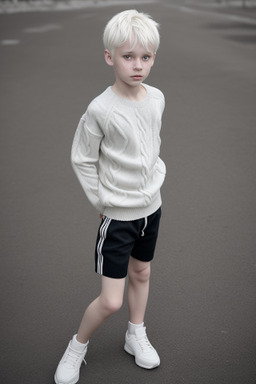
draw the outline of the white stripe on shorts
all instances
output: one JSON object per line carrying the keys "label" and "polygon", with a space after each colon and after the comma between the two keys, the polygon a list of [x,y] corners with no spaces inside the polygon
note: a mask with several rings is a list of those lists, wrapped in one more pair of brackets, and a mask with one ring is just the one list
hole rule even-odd
{"label": "white stripe on shorts", "polygon": [[103,274],[103,268],[104,258],[102,252],[103,247],[105,239],[106,239],[107,233],[108,228],[111,222],[111,219],[107,217],[103,217],[103,221],[100,227],[99,234],[100,232],[100,237],[97,246],[97,253],[98,257],[97,262],[97,273],[101,275]]}

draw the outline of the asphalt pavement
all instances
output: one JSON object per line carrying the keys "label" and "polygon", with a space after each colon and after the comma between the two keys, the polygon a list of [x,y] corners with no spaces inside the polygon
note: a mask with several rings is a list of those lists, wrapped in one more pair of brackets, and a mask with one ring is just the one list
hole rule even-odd
{"label": "asphalt pavement", "polygon": [[87,366],[83,366],[79,383],[104,384],[256,384],[256,309],[255,304],[256,282],[256,131],[256,23],[252,12],[222,11],[190,2],[99,1],[77,9],[0,14],[1,137],[0,141],[1,199],[1,262],[0,277],[1,307],[0,382],[6,384],[53,384],[54,372],[69,340],[76,331],[85,308],[100,291],[100,279],[94,272],[93,252],[99,218],[88,202],[70,166],[70,150],[77,123],[91,100],[114,81],[112,69],[103,62],[102,32],[107,20],[121,10],[133,8],[150,13],[161,25],[161,45],[148,82],[164,91],[166,102],[162,132],[162,157],[167,166],[167,178],[162,190],[163,214],[156,255],[153,263],[149,303],[145,321],[149,337],[161,356],[161,366],[151,372],[135,366],[133,358],[123,351],[128,312],[126,303],[91,339],[87,359]]}

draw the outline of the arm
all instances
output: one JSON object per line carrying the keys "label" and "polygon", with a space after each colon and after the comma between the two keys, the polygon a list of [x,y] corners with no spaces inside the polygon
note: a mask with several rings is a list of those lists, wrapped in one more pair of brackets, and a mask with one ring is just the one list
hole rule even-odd
{"label": "arm", "polygon": [[103,212],[104,208],[100,202],[98,194],[98,183],[99,179],[98,175],[97,166],[99,155],[100,144],[103,136],[99,128],[93,129],[94,125],[97,125],[95,120],[92,125],[93,133],[88,127],[89,120],[92,122],[87,113],[81,118],[81,119],[78,125],[72,146],[71,159],[72,166],[84,191],[92,205],[101,213]]}

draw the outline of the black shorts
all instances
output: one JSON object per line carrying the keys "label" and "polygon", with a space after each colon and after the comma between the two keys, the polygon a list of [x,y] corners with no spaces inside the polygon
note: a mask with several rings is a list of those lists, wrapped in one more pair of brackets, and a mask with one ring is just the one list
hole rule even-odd
{"label": "black shorts", "polygon": [[126,278],[130,256],[147,263],[153,259],[156,245],[160,220],[161,214],[161,207],[156,212],[147,217],[132,221],[118,221],[104,216],[100,225],[97,238],[95,250],[95,270],[98,274],[113,278]]}

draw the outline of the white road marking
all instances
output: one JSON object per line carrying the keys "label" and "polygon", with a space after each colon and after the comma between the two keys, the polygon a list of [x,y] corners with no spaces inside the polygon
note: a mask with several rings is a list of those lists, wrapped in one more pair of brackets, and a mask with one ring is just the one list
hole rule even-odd
{"label": "white road marking", "polygon": [[193,14],[199,14],[213,17],[218,18],[225,19],[230,21],[234,21],[243,23],[256,25],[256,20],[245,16],[241,16],[232,14],[228,14],[212,11],[196,9],[190,8],[189,6],[179,5],[170,4],[166,4],[168,7],[177,9],[181,11],[186,12]]}
{"label": "white road marking", "polygon": [[3,39],[5,40],[1,40],[1,45],[16,45],[20,43],[20,41],[16,39]]}

